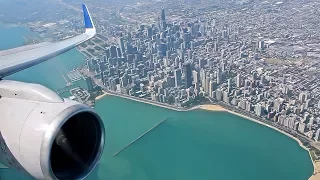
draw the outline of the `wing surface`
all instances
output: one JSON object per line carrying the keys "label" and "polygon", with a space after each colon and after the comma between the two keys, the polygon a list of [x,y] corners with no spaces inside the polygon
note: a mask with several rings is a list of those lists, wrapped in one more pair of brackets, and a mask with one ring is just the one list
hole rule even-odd
{"label": "wing surface", "polygon": [[96,30],[89,12],[85,4],[82,5],[84,15],[85,33],[74,37],[57,42],[46,42],[32,45],[28,45],[7,50],[0,51],[0,78],[7,76],[22,70],[33,66],[48,60],[56,56],[66,52],[74,48],[78,45],[90,39],[96,34]]}

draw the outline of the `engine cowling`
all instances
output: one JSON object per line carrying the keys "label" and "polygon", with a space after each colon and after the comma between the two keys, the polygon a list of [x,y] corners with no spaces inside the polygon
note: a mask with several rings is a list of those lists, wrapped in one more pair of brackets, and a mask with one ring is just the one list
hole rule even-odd
{"label": "engine cowling", "polygon": [[0,162],[11,168],[16,168],[18,171],[29,174],[37,179],[83,179],[88,176],[98,163],[101,157],[103,151],[105,139],[105,132],[103,123],[100,117],[96,114],[92,108],[83,104],[67,99],[63,99],[54,92],[47,88],[41,85],[14,81],[6,81],[0,81],[0,145]]}

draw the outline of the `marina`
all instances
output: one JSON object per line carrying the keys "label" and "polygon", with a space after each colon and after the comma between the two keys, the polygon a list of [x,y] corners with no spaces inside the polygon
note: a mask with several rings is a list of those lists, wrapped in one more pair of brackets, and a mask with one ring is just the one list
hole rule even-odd
{"label": "marina", "polygon": [[83,75],[77,70],[73,70],[67,73],[68,78],[72,81],[70,82],[76,82],[80,80],[84,80],[85,79]]}

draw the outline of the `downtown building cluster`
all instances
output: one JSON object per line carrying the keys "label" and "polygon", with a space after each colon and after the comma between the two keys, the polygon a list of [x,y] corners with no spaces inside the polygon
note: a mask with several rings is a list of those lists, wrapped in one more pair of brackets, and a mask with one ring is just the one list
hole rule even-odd
{"label": "downtown building cluster", "polygon": [[[249,39],[243,35],[240,28],[226,24],[218,26],[215,19],[208,19],[200,18],[186,22],[167,22],[163,9],[156,23],[149,25],[141,25],[132,32],[117,32],[118,45],[110,45],[100,57],[87,60],[86,68],[100,79],[104,87],[110,91],[147,99],[180,107],[195,105],[207,100],[236,108],[245,113],[254,114],[259,117],[267,119],[286,128],[303,134],[316,140],[320,140],[320,134],[319,125],[320,121],[319,114],[320,103],[316,102],[316,88],[297,88],[302,82],[301,78],[294,75],[293,71],[301,71],[301,77],[305,71],[290,65],[284,65],[280,67],[266,63],[263,57],[270,57],[270,47],[274,42],[266,41],[262,38]],[[88,78],[89,90],[93,88],[91,80]]]}

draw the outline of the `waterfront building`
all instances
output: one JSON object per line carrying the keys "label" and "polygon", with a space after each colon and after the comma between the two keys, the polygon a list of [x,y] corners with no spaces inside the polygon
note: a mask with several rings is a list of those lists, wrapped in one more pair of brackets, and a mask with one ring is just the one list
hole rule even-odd
{"label": "waterfront building", "polygon": [[315,141],[319,141],[320,139],[320,128],[316,131],[315,136]]}
{"label": "waterfront building", "polygon": [[87,85],[89,93],[90,92],[94,91],[93,90],[93,83],[91,78],[89,77],[87,77],[86,80]]}
{"label": "waterfront building", "polygon": [[174,71],[175,83],[175,87],[181,86],[182,82],[181,78],[182,74],[181,69],[177,69]]}
{"label": "waterfront building", "polygon": [[264,111],[263,106],[263,105],[259,103],[260,104],[257,104],[255,108],[255,112],[257,116],[262,116],[263,114],[263,109]]}
{"label": "waterfront building", "polygon": [[185,75],[184,79],[185,77],[184,82],[185,88],[188,88],[192,86],[192,76],[191,67],[190,63],[186,63],[183,65],[184,71],[184,75]]}

